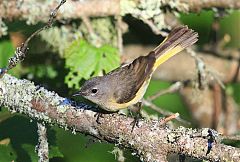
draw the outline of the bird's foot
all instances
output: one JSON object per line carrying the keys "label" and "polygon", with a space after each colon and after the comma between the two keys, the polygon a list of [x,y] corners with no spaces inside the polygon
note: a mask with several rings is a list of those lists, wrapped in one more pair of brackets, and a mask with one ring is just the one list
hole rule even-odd
{"label": "bird's foot", "polygon": [[137,103],[130,108],[129,111],[130,109],[131,115],[135,116],[134,117],[134,121],[131,123],[132,127],[131,132],[133,132],[133,131],[135,127],[135,126],[139,127],[139,119],[141,119],[142,118],[141,111],[140,111],[142,106],[142,102],[139,102]]}
{"label": "bird's foot", "polygon": [[93,116],[97,118],[96,121],[98,124],[102,124],[100,122],[100,118],[104,117],[102,116],[104,115],[100,112],[98,112]]}

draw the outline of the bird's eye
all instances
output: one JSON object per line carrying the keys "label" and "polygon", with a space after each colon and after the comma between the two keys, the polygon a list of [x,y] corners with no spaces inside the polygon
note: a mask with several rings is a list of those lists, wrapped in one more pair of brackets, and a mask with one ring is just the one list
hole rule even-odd
{"label": "bird's eye", "polygon": [[90,91],[94,94],[96,94],[98,90],[94,88],[95,89],[93,89]]}

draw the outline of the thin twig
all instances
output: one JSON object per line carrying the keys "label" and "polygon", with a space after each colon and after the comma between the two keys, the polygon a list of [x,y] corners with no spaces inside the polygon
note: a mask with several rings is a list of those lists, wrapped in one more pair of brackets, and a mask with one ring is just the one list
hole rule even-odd
{"label": "thin twig", "polygon": [[123,45],[122,30],[122,26],[121,28],[122,21],[122,17],[121,16],[117,16],[117,37],[118,41],[117,44],[118,42],[118,47],[120,55],[123,53]]}
{"label": "thin twig", "polygon": [[[153,103],[152,102],[145,99],[142,99],[142,101],[143,105],[144,105],[157,112],[165,116],[169,116],[174,115],[174,113],[164,110],[157,106]],[[179,117],[177,117],[176,120],[178,120],[178,121],[188,125],[190,124],[189,122]]]}
{"label": "thin twig", "polygon": [[159,29],[153,22],[154,21],[148,20],[150,19],[145,19],[141,18],[141,20],[149,26],[155,34],[159,35],[159,34],[165,37],[166,35],[167,37],[168,33],[160,30]]}
{"label": "thin twig", "polygon": [[204,87],[206,87],[208,83],[207,81],[207,77],[206,66],[204,62],[201,58],[197,56],[196,52],[191,49],[192,48],[187,48],[187,50],[186,50],[195,60],[195,62],[198,76],[197,74],[197,76],[198,88],[202,90],[206,88]]}
{"label": "thin twig", "polygon": [[83,22],[87,29],[90,35],[95,35],[95,33],[90,21],[88,17],[84,16],[81,17]]}
{"label": "thin twig", "polygon": [[186,50],[195,60],[197,70],[198,74],[198,79],[197,77],[198,84],[198,88],[200,89],[204,89],[208,84],[210,80],[209,78],[213,78],[224,90],[225,88],[224,84],[216,73],[208,68],[202,59],[198,56],[197,56],[196,52],[191,49],[192,48],[187,48],[187,50]]}
{"label": "thin twig", "polygon": [[165,124],[171,120],[176,119],[178,116],[179,118],[179,113],[174,113],[176,114],[173,114],[165,118],[161,119],[160,123],[163,124]]}
{"label": "thin twig", "polygon": [[217,131],[218,129],[220,118],[221,111],[223,108],[223,102],[222,93],[220,85],[219,85],[215,83],[213,86],[213,109],[212,120],[213,118],[212,123],[212,128],[216,129]]}
{"label": "thin twig", "polygon": [[38,145],[36,146],[36,150],[38,154],[39,159],[38,162],[48,162],[49,160],[49,151],[48,147],[47,134],[47,130],[44,124],[40,123],[37,123],[38,131],[37,130],[38,134]]}
{"label": "thin twig", "polygon": [[223,140],[227,140],[240,141],[240,135],[224,136],[223,134],[222,138]]}
{"label": "thin twig", "polygon": [[173,93],[177,92],[178,91],[183,87],[183,83],[179,81],[173,84],[168,88],[160,91],[153,95],[147,98],[147,100],[151,101],[154,100],[159,97],[166,94]]}
{"label": "thin twig", "polygon": [[57,12],[62,5],[67,1],[65,0],[61,0],[61,1],[55,9],[51,12],[50,17],[46,25],[45,25],[41,28],[36,31],[28,37],[26,41],[19,47],[18,46],[13,57],[9,58],[8,65],[6,68],[1,68],[0,71],[0,78],[8,71],[16,66],[19,62],[23,61],[26,56],[28,49],[28,45],[31,39],[41,32],[42,31],[47,29],[51,27],[56,17]]}
{"label": "thin twig", "polygon": [[97,47],[101,46],[102,42],[101,38],[97,35],[93,28],[90,20],[89,17],[84,16],[80,17],[82,18],[82,20],[88,31],[90,36],[90,42],[92,42],[92,44],[93,44]]}
{"label": "thin twig", "polygon": [[142,99],[142,102],[144,106],[146,106],[159,113],[166,116],[171,115],[172,115],[172,113],[164,110],[160,108],[154,104],[152,102],[145,99]]}
{"label": "thin twig", "polygon": [[220,78],[219,75],[215,74],[217,73],[213,71],[209,69],[207,70],[209,74],[213,77],[216,82],[220,85],[222,89],[225,89],[225,86],[223,82]]}

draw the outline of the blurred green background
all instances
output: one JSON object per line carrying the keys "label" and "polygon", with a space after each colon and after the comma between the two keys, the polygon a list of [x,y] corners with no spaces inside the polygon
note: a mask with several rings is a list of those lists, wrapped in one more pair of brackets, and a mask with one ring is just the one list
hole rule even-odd
{"label": "blurred green background", "polygon": [[[67,46],[62,56],[58,55],[57,51],[53,51],[49,45],[38,36],[29,44],[30,50],[27,57],[22,64],[10,71],[11,74],[19,78],[27,78],[44,87],[50,90],[54,90],[62,96],[69,97],[78,87],[77,83],[82,83],[84,79],[88,79],[93,71],[96,75],[110,71],[110,69],[118,66],[120,60],[116,54],[117,50],[110,46],[105,47],[100,50],[86,44],[82,46],[87,50],[76,48],[71,44],[72,47]],[[51,162],[110,162],[117,161],[113,153],[114,145],[98,141],[92,142],[92,138],[77,133],[76,135],[54,126],[48,126],[48,136]],[[37,161],[37,155],[35,151],[35,147],[37,143],[36,122],[20,114],[10,114],[6,108],[2,108],[0,114],[0,141],[5,140],[5,144],[0,144],[0,162],[9,162],[13,160],[19,162],[24,162]],[[199,33],[199,46],[203,45],[212,41],[212,23],[217,19],[214,12],[210,11],[203,11],[198,14],[181,14],[179,18],[182,23],[188,25]],[[138,43],[147,44],[157,44],[162,38],[153,34],[149,27],[131,17],[123,19],[129,24],[129,31],[123,37],[124,44]],[[224,33],[228,33],[231,37],[231,42],[227,45],[230,47],[240,48],[239,39],[240,41],[240,34],[239,30],[240,24],[240,11],[233,11],[218,19],[220,26],[220,33],[219,37],[222,38]],[[80,69],[85,67],[80,67],[78,62],[74,62],[65,59],[69,52],[72,53],[79,50],[87,53],[89,52],[98,54],[99,53],[111,53],[116,56],[109,58],[109,60],[102,60],[99,58],[93,58],[93,62],[97,60],[99,63],[92,67],[92,71],[88,71],[83,74],[76,72]],[[191,122],[192,118],[187,108],[184,104],[179,94],[170,94],[159,97],[154,103],[160,107],[172,112],[179,112],[184,120]],[[8,58],[13,55],[15,49],[10,35],[0,38],[0,67],[5,67],[7,63]],[[30,26],[21,21],[7,22],[8,33],[20,32],[24,35],[29,35],[43,24],[39,24]],[[160,90],[169,87],[172,83],[152,80],[146,94],[148,96]],[[240,104],[240,85],[236,83],[226,86],[232,90],[235,100]],[[124,150],[124,154],[127,162],[141,161],[136,157],[131,155],[131,150]],[[110,67],[104,66],[104,61],[113,61]],[[156,113],[146,108],[149,113]],[[74,53],[71,59],[75,60]],[[144,33],[140,37],[138,33]],[[68,72],[71,68],[71,73]],[[76,75],[78,79],[75,79]],[[101,70],[96,70],[98,68]]]}

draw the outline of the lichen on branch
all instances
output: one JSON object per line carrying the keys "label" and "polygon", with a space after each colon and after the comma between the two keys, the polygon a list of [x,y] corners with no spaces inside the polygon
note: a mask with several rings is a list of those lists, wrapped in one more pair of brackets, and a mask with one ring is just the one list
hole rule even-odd
{"label": "lichen on branch", "polygon": [[[139,127],[136,127],[132,133],[131,131],[133,118],[118,114],[103,114],[99,121],[100,125],[96,120],[96,112],[98,108],[81,103],[77,104],[68,99],[61,97],[54,92],[50,92],[42,87],[36,86],[31,82],[27,80],[21,80],[6,74],[0,79],[0,106],[5,106],[12,112],[18,112],[26,115],[34,119],[47,123],[56,124],[63,128],[72,130],[74,133],[77,132],[91,135],[99,139],[107,141],[126,148],[131,148],[134,154],[137,154],[142,160],[151,162],[160,161],[167,161],[167,154],[172,153],[183,154],[187,156],[213,161],[240,161],[240,149],[225,145],[220,143],[221,135],[214,131],[207,128],[197,130],[195,129],[181,127],[177,129],[171,129],[162,124],[161,120],[140,120]],[[214,136],[215,140],[211,144],[211,148],[208,154],[209,146],[209,130]]]}

